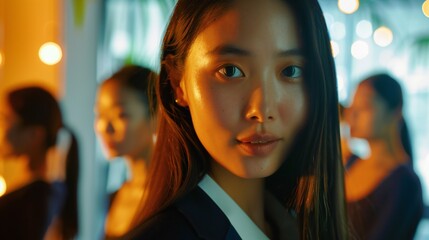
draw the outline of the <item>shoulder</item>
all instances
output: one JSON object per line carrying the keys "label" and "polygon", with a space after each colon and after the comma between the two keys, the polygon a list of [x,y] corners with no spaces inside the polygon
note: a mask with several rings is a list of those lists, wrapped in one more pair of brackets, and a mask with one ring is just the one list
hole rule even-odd
{"label": "shoulder", "polygon": [[404,190],[417,191],[421,191],[421,184],[419,178],[412,168],[410,166],[404,165],[400,165],[394,170],[393,171],[389,177],[389,181],[387,181],[390,185],[394,185],[395,188],[403,189]]}
{"label": "shoulder", "polygon": [[406,204],[408,207],[413,208],[421,205],[423,201],[421,183],[418,176],[410,166],[405,165],[401,165],[394,170],[393,171],[383,184],[383,192],[391,199],[397,199],[394,201],[399,203],[406,202],[410,204]]}
{"label": "shoulder", "polygon": [[157,214],[139,226],[130,233],[124,239],[186,239],[197,239],[197,235],[185,217],[173,206],[172,206]]}
{"label": "shoulder", "polygon": [[205,192],[198,187],[196,188],[174,203],[174,204],[147,220],[129,233],[124,239],[214,239],[239,239],[238,235],[226,216],[222,211],[211,199]]}

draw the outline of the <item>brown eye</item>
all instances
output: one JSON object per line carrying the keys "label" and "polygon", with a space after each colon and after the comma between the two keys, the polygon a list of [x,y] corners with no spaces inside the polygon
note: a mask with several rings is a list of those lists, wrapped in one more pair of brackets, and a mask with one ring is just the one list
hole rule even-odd
{"label": "brown eye", "polygon": [[219,70],[219,74],[220,73],[225,76],[229,78],[235,78],[244,77],[244,75],[242,71],[237,67],[233,65],[228,65],[223,67]]}
{"label": "brown eye", "polygon": [[289,66],[282,70],[282,74],[284,77],[293,78],[298,78],[302,77],[302,68],[298,66]]}

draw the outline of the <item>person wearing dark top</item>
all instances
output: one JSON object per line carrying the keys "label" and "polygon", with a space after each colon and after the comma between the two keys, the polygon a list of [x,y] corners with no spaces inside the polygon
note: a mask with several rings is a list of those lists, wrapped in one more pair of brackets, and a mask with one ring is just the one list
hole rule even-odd
{"label": "person wearing dark top", "polygon": [[411,145],[405,121],[402,115],[403,100],[401,87],[397,81],[388,74],[376,74],[359,83],[350,108],[350,115],[347,119],[350,125],[351,136],[367,140],[370,148],[370,156],[366,159],[358,159],[346,170],[346,194],[349,219],[354,235],[359,239],[368,240],[397,239],[405,240],[413,238],[423,213],[423,205],[421,184],[418,177],[412,168],[412,156]]}
{"label": "person wearing dark top", "polygon": [[159,111],[157,138],[147,177],[147,193],[142,210],[138,215],[141,219],[135,230],[123,239],[305,239],[347,239],[342,162],[341,162],[335,70],[329,44],[329,37],[321,9],[316,0],[178,0],[163,39],[160,75],[156,82]]}
{"label": "person wearing dark top", "polygon": [[422,191],[419,179],[411,168],[406,165],[400,165],[393,170],[371,193],[364,198],[348,203],[348,214],[352,222],[359,239],[413,239],[416,230],[422,215],[423,206],[422,203]]}
{"label": "person wearing dark top", "polygon": [[49,216],[49,206],[51,191],[50,184],[44,181],[37,180],[0,198],[0,237],[4,239],[43,239],[44,235],[48,228],[53,216]]}
{"label": "person wearing dark top", "polygon": [[0,101],[0,159],[3,165],[3,172],[6,182],[6,194],[0,197],[0,239],[73,239],[78,232],[77,213],[77,195],[78,159],[77,142],[70,130],[65,130],[59,104],[52,94],[40,87],[24,87],[9,91]]}

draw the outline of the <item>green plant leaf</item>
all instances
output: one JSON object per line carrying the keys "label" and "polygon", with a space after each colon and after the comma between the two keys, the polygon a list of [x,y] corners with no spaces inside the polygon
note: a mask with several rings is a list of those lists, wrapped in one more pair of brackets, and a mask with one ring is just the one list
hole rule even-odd
{"label": "green plant leaf", "polygon": [[73,0],[73,5],[74,19],[76,26],[82,26],[84,22],[85,10],[85,0]]}

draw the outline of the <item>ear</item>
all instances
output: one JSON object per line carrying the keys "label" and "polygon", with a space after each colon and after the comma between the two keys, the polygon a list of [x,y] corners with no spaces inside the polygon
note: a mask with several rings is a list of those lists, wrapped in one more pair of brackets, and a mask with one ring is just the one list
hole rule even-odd
{"label": "ear", "polygon": [[164,61],[164,62],[171,87],[173,90],[175,95],[174,98],[177,104],[183,107],[187,107],[188,105],[186,93],[186,86],[185,86],[183,78],[184,78],[183,71],[179,70],[179,68],[176,61],[172,55],[167,55]]}

